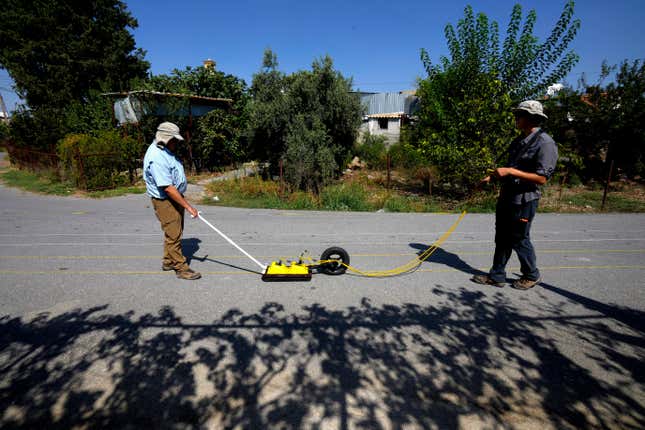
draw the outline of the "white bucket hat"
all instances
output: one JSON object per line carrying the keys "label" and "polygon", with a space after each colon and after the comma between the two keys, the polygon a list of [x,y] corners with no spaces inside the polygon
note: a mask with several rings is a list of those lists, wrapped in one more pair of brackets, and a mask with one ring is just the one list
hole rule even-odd
{"label": "white bucket hat", "polygon": [[544,119],[549,119],[544,113],[542,104],[538,101],[532,100],[527,100],[520,103],[517,108],[514,108],[513,111],[515,113],[520,111],[524,111],[532,115],[538,116]]}
{"label": "white bucket hat", "polygon": [[184,138],[181,136],[179,127],[175,124],[171,122],[164,122],[159,125],[154,139],[158,142],[162,142],[166,144],[173,138],[183,142]]}

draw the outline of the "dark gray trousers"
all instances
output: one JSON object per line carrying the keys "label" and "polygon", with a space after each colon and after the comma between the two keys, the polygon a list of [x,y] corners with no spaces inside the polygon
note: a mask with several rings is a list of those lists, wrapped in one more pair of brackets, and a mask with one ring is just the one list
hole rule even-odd
{"label": "dark gray trousers", "polygon": [[503,199],[499,199],[496,208],[496,228],[495,241],[496,245],[492,268],[489,273],[490,278],[496,282],[506,282],[506,266],[514,249],[520,262],[520,270],[523,277],[530,280],[538,280],[540,277],[534,248],[530,240],[530,228],[538,207],[539,200],[535,200],[518,205]]}

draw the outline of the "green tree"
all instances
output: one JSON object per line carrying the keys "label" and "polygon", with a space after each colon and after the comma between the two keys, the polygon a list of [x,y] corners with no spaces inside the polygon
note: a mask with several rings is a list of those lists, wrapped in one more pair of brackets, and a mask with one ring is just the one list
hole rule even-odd
{"label": "green tree", "polygon": [[[464,82],[468,82],[482,73],[486,73],[499,80],[515,102],[544,95],[548,86],[563,79],[579,60],[579,56],[572,50],[567,50],[580,28],[580,20],[573,19],[575,2],[570,0],[565,5],[559,19],[546,40],[542,44],[533,33],[537,17],[536,10],[530,10],[522,23],[522,8],[519,3],[513,7],[504,42],[500,46],[499,25],[496,21],[490,21],[484,13],[475,14],[471,6],[465,8],[464,17],[458,21],[456,29],[449,23],[445,29],[445,35],[450,53],[450,58],[442,57],[441,62],[444,70],[451,68],[457,70]],[[421,49],[421,59],[429,76],[440,70],[431,63],[428,51]]]}
{"label": "green tree", "polygon": [[0,146],[4,146],[6,139],[8,139],[9,135],[9,128],[8,124],[4,121],[0,121]]}
{"label": "green tree", "polygon": [[522,24],[522,8],[517,4],[513,9],[504,42],[500,46],[499,25],[480,12],[476,17],[472,7],[467,6],[463,17],[454,28],[449,23],[444,30],[451,57],[442,57],[439,65],[432,64],[428,51],[421,49],[421,59],[428,76],[419,81],[418,95],[422,101],[416,124],[404,133],[406,143],[412,146],[433,165],[444,183],[449,183],[464,191],[485,174],[485,168],[493,166],[496,157],[508,143],[514,132],[513,118],[510,110],[519,100],[543,94],[548,86],[564,77],[578,60],[577,54],[566,50],[580,26],[579,20],[573,20],[574,2],[569,0],[548,39],[542,43],[532,34],[537,17],[535,10],[530,11]]}
{"label": "green tree", "polygon": [[265,49],[261,70],[253,76],[252,84],[250,88],[250,99],[248,109],[248,128],[247,133],[251,155],[256,158],[269,161],[274,169],[284,150],[289,118],[289,112],[286,93],[288,85],[286,75],[278,70],[278,63],[276,54],[269,49]]}
{"label": "green tree", "polygon": [[86,132],[96,127],[106,128],[111,117],[109,109],[96,93],[104,91],[127,90],[132,79],[145,77],[149,64],[143,59],[144,51],[137,49],[130,30],[138,26],[123,2],[114,0],[73,1],[69,0],[7,0],[0,9],[0,67],[7,69],[14,81],[16,90],[30,107],[17,113],[10,127],[13,144],[52,151],[59,139],[71,132]]}
{"label": "green tree", "polygon": [[328,182],[336,172],[335,152],[331,137],[326,128],[317,116],[299,114],[291,121],[286,138],[286,145],[284,156],[286,160],[285,171],[287,181],[295,188],[309,190],[319,193],[322,185]]}
{"label": "green tree", "polygon": [[[617,163],[627,174],[645,176],[645,60],[637,60],[632,63],[625,61],[619,66],[616,76],[616,82],[609,84],[605,91],[607,95],[602,107],[611,119],[610,136],[610,144],[607,155],[608,159],[614,159]],[[602,92],[599,100],[603,100]]]}
{"label": "green tree", "polygon": [[[233,75],[204,67],[192,67],[188,66],[183,70],[175,69],[168,75],[163,74],[150,76],[139,88],[163,92],[189,94],[208,97],[233,99],[235,103],[244,103],[247,90],[245,81]],[[237,105],[238,109],[243,105]]]}
{"label": "green tree", "polygon": [[[645,64],[644,60],[636,60],[632,62],[626,61],[617,66],[602,65],[599,82],[590,85],[582,78],[578,90],[567,88],[546,103],[549,111],[548,128],[558,143],[569,171],[584,180],[595,179],[603,179],[607,173],[609,161],[614,160],[617,168],[629,175],[642,177],[645,173]],[[602,83],[616,72],[614,81],[607,84]]]}
{"label": "green tree", "polygon": [[451,184],[456,192],[462,192],[474,185],[485,173],[486,169],[493,166],[497,154],[503,151],[514,131],[514,123],[511,111],[512,101],[509,95],[504,91],[502,83],[489,74],[481,73],[466,86],[462,83],[459,72],[452,69],[447,70],[419,83],[418,94],[422,101],[422,106],[418,114],[418,120],[413,128],[405,135],[412,145],[435,169],[441,182]]}
{"label": "green tree", "polygon": [[243,130],[238,124],[239,120],[236,116],[227,111],[216,109],[196,120],[195,132],[192,140],[193,144],[193,156],[200,161],[201,165],[200,167],[212,170],[216,167],[230,164],[241,159],[245,152],[242,146],[243,142],[241,134]]}
{"label": "green tree", "polygon": [[317,118],[325,129],[333,146],[334,159],[336,163],[334,170],[338,170],[338,166],[343,162],[348,152],[352,150],[358,135],[358,129],[361,123],[363,109],[357,95],[351,91],[352,84],[350,79],[344,78],[341,73],[333,68],[333,61],[328,55],[313,62],[311,71],[300,71],[293,74],[288,79],[289,85],[287,93],[288,116],[291,120],[299,115],[304,115],[309,118],[312,124],[316,121],[312,118]]}
{"label": "green tree", "polygon": [[144,52],[135,48],[135,41],[129,30],[137,27],[137,22],[131,15],[123,2],[115,0],[74,1],[70,0],[7,0],[0,9],[0,66],[8,70],[15,83],[16,90],[32,109],[43,107],[63,109],[71,100],[83,100],[92,89],[99,90],[106,88],[115,91],[127,89],[131,79],[145,76],[149,64],[143,60]]}
{"label": "green tree", "polygon": [[264,55],[262,70],[254,76],[251,88],[251,101],[249,107],[249,140],[259,158],[270,161],[274,169],[280,159],[285,160],[288,179],[293,187],[318,191],[324,183],[338,173],[340,164],[354,145],[361,121],[362,109],[359,98],[351,92],[351,79],[347,79],[333,67],[333,62],[329,56],[313,61],[311,70],[297,72],[287,76],[277,70],[277,57],[270,49]]}
{"label": "green tree", "polygon": [[[248,92],[245,81],[233,75],[203,67],[187,67],[183,70],[175,69],[169,74],[155,75],[140,83],[136,88],[147,90],[172,93],[187,94],[218,98],[229,98],[234,101],[230,109],[218,108],[203,116],[194,119],[192,126],[193,135],[191,140],[192,156],[198,163],[200,168],[210,169],[239,160],[246,154],[247,148],[245,136],[247,117]],[[189,125],[185,117],[173,115],[173,111],[187,110],[187,99],[163,100],[170,106],[169,119],[186,129]],[[153,135],[160,118],[147,118],[143,125],[144,135],[149,136]],[[151,101],[158,101],[154,96]]]}

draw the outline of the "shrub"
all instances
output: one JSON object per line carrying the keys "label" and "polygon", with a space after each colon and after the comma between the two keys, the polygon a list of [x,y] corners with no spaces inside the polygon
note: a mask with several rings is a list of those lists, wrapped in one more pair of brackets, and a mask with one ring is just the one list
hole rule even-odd
{"label": "shrub", "polygon": [[290,209],[301,209],[312,210],[318,208],[318,203],[315,197],[310,193],[299,191],[297,191],[289,195],[287,207]]}
{"label": "shrub", "polygon": [[296,189],[313,191],[317,193],[333,176],[338,169],[335,157],[334,145],[325,127],[317,117],[306,118],[302,115],[298,115],[290,126],[286,139],[285,164],[285,175],[288,183]]}
{"label": "shrub", "polygon": [[387,164],[387,155],[386,138],[382,136],[373,135],[368,132],[363,135],[361,141],[356,145],[354,153],[363,161],[367,163],[370,168],[375,169],[385,169]]}
{"label": "shrub", "polygon": [[277,70],[277,59],[273,51],[267,50],[264,55],[262,71],[254,75],[250,93],[252,98],[248,111],[249,118],[247,134],[250,153],[271,164],[271,174],[277,173],[279,159],[287,161],[287,179],[294,189],[319,191],[330,178],[338,174],[340,165],[355,142],[363,111],[358,95],[351,90],[351,81],[334,69],[331,58],[325,57],[313,62],[311,71],[300,71],[287,76]]}
{"label": "shrub", "polygon": [[9,127],[7,123],[3,121],[0,121],[0,146],[4,146],[4,145],[6,141],[9,137]]}
{"label": "shrub", "polygon": [[422,154],[409,144],[401,142],[394,145],[389,148],[389,152],[391,159],[391,164],[393,168],[410,169],[412,170],[418,167],[424,166],[427,163]]}
{"label": "shrub", "polygon": [[105,189],[132,183],[134,179],[134,172],[139,164],[139,159],[143,150],[143,146],[131,137],[121,137],[117,131],[100,131],[96,135],[82,134],[70,134],[60,141],[57,148],[57,152],[61,160],[63,177],[71,178],[77,186],[89,190]]}
{"label": "shrub", "polygon": [[324,209],[339,211],[368,211],[372,209],[368,202],[368,197],[366,192],[360,184],[352,183],[348,184],[342,184],[329,186],[324,189],[321,194],[321,203]]}
{"label": "shrub", "polygon": [[67,133],[67,129],[61,117],[62,113],[60,110],[43,108],[32,110],[22,108],[14,112],[10,126],[10,138],[15,146],[18,147],[47,152],[53,152],[52,149],[56,147],[56,142]]}
{"label": "shrub", "polygon": [[411,208],[410,201],[406,197],[398,195],[392,195],[386,200],[384,205],[384,209],[389,212],[410,212]]}

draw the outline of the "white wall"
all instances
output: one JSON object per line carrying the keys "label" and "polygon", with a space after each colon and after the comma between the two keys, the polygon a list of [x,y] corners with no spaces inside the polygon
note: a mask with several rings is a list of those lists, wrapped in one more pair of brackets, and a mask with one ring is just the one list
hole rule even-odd
{"label": "white wall", "polygon": [[385,136],[388,141],[388,146],[399,142],[400,135],[400,118],[388,118],[388,129],[381,129],[379,126],[379,120],[376,118],[369,118],[368,121],[364,121],[360,128],[360,133],[368,132],[373,135],[378,135]]}

